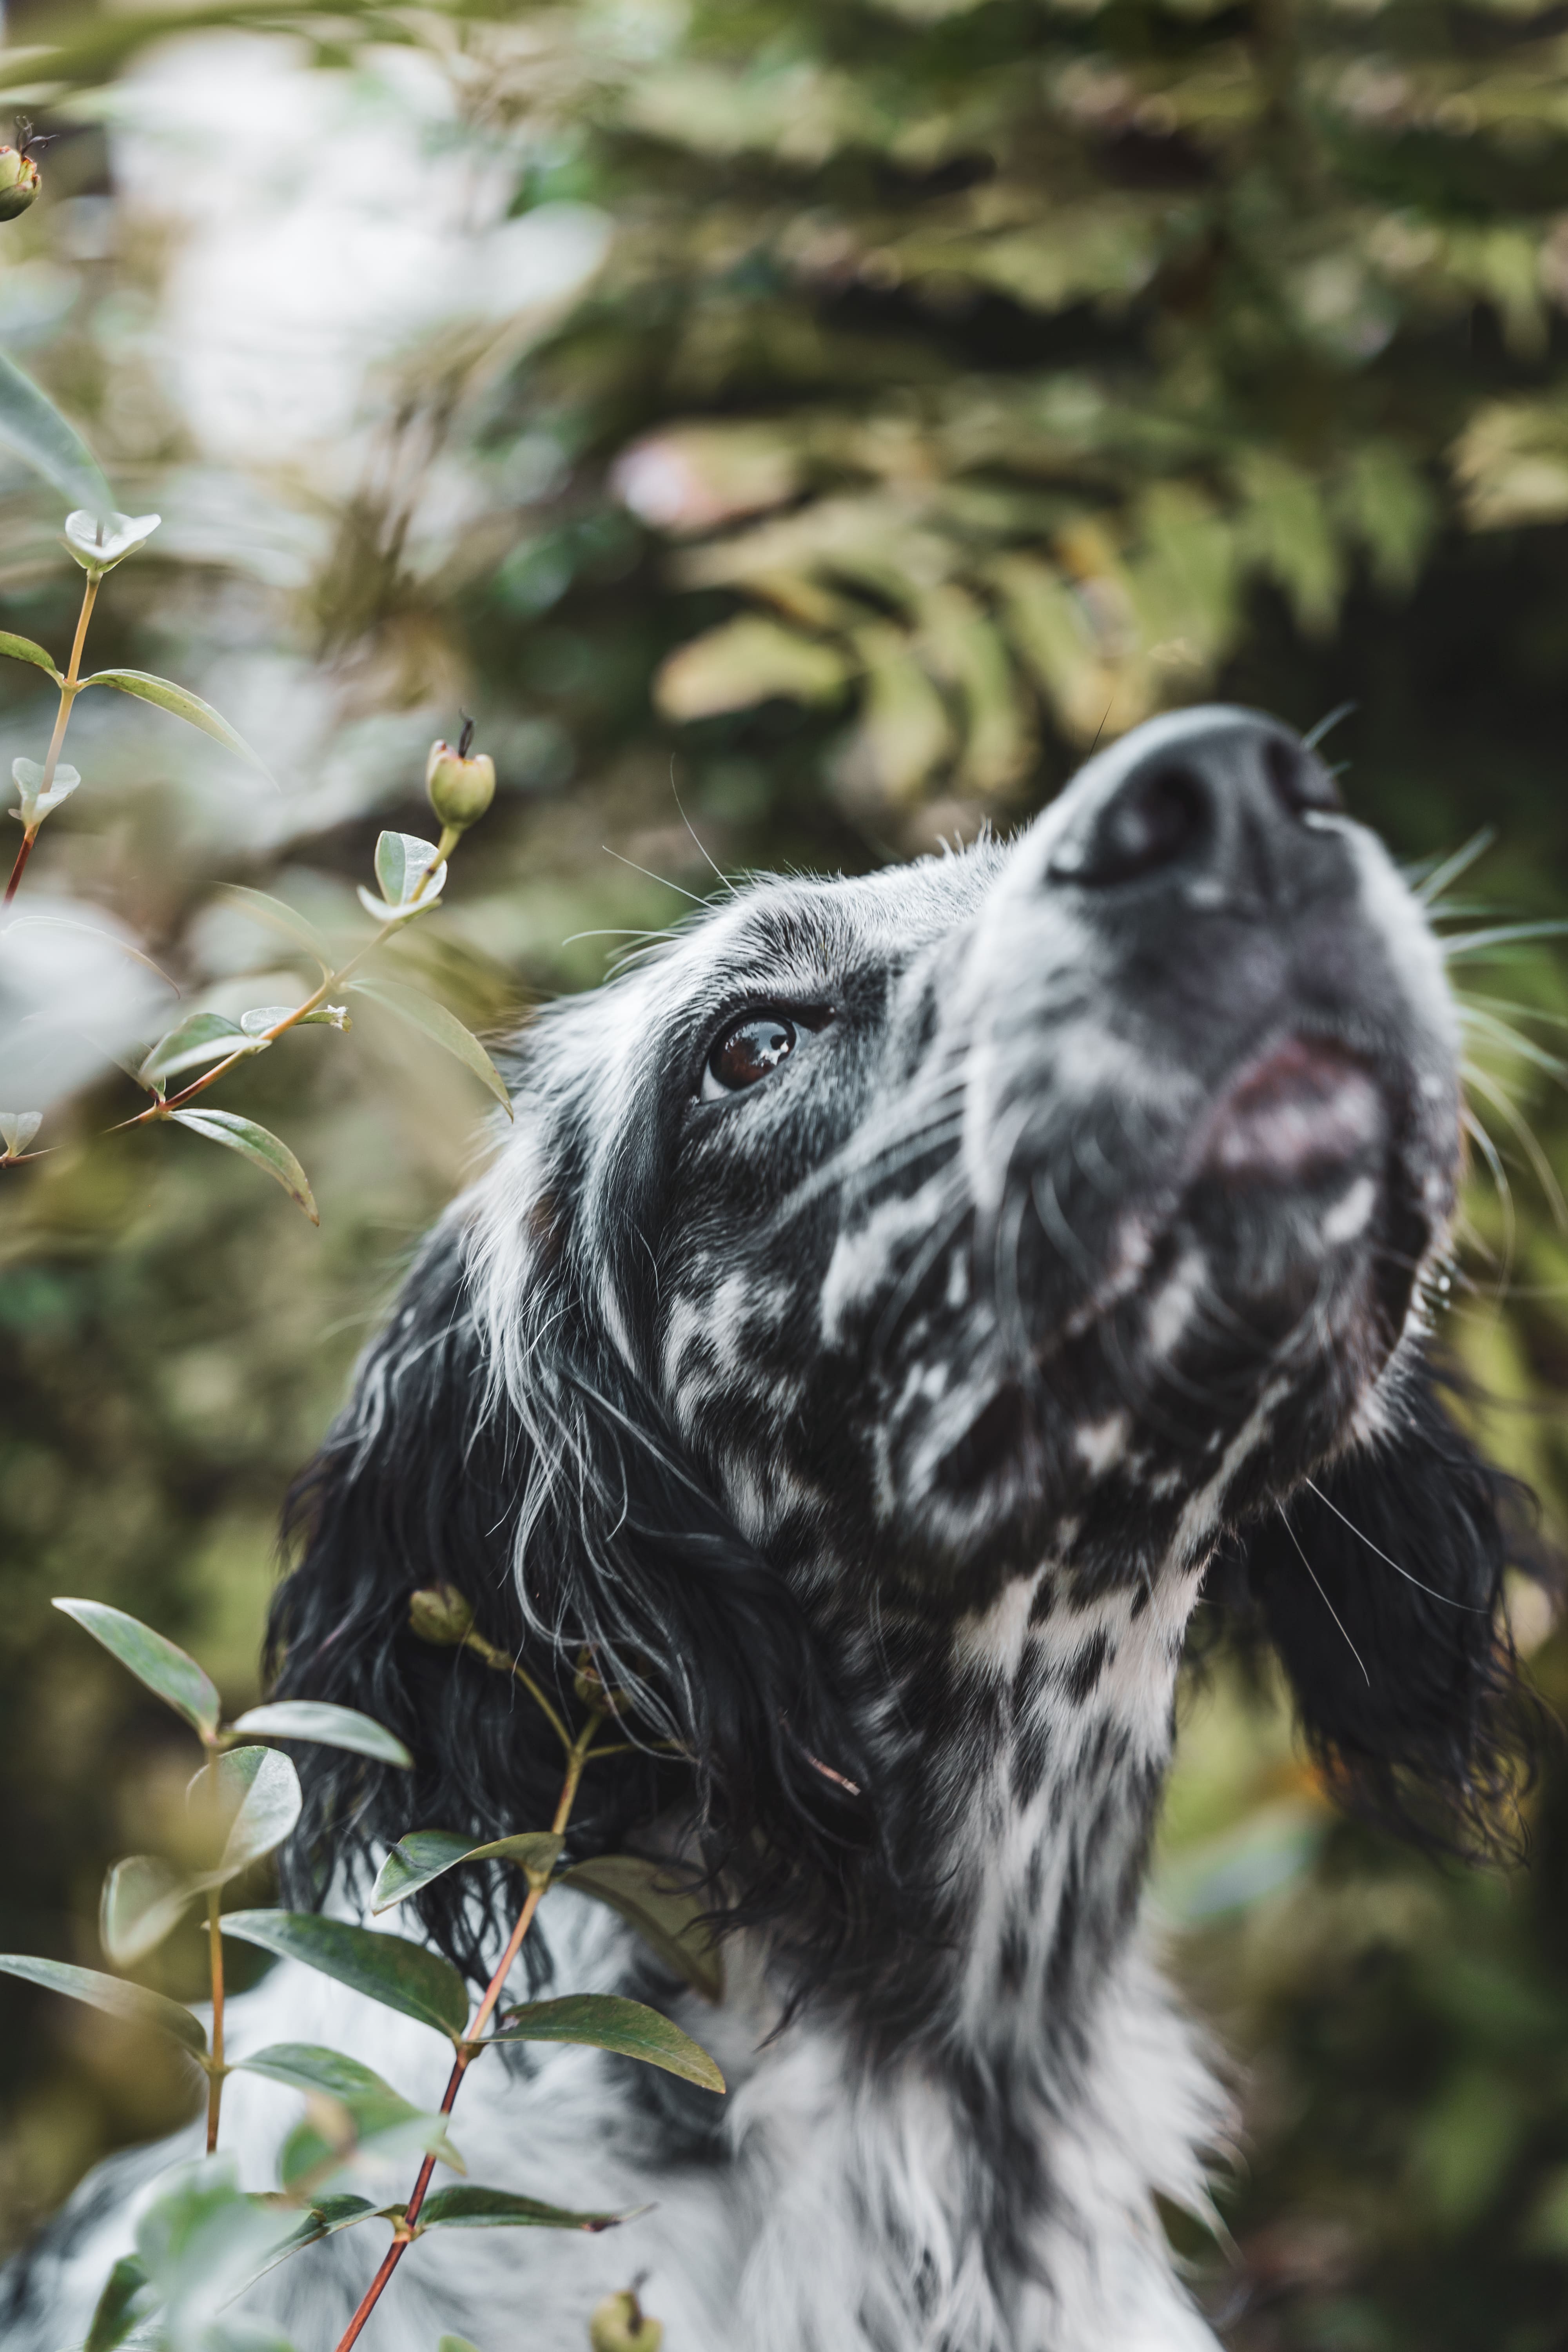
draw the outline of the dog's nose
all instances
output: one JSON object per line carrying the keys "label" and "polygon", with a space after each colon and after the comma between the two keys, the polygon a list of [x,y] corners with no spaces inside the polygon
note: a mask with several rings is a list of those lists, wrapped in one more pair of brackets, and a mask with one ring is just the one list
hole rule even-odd
{"label": "dog's nose", "polygon": [[1049,877],[1106,891],[1167,872],[1204,896],[1272,898],[1289,887],[1293,869],[1312,843],[1304,818],[1341,807],[1334,780],[1309,749],[1281,724],[1248,711],[1213,707],[1152,722],[1086,768],[1072,791],[1084,798],[1055,844],[1048,866]]}

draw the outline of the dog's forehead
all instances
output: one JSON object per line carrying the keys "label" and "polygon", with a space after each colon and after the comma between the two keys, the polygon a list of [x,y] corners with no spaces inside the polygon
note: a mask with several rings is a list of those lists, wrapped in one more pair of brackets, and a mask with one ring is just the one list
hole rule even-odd
{"label": "dog's forehead", "polygon": [[673,943],[661,979],[678,1001],[700,1005],[710,997],[749,988],[820,988],[865,967],[900,962],[972,919],[1006,862],[1005,847],[988,839],[965,851],[931,857],[862,877],[819,878],[763,876],[747,883],[705,913]]}

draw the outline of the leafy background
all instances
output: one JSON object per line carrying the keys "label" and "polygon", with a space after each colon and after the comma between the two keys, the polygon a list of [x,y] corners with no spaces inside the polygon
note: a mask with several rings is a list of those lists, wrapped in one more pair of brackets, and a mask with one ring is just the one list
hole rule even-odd
{"label": "leafy background", "polygon": [[[171,672],[216,701],[269,761],[277,792],[156,719],[84,707],[71,741],[87,782],[44,837],[26,889],[113,918],[204,1007],[267,1002],[268,939],[213,898],[220,880],[261,884],[337,927],[382,824],[420,829],[423,748],[473,709],[503,793],[455,869],[446,912],[398,948],[472,1024],[502,1029],[542,993],[593,982],[620,945],[675,920],[718,866],[865,866],[1028,816],[1101,733],[1214,691],[1310,723],[1353,701],[1332,737],[1352,805],[1419,867],[1490,827],[1496,839],[1453,891],[1458,928],[1556,916],[1568,862],[1568,6],[1430,0],[574,0],[569,5],[63,6],[12,0],[0,94],[55,132],[41,203],[0,233],[0,339],[89,431],[129,510],[163,513],[158,539],[105,587],[94,656]],[[0,1943],[92,1962],[100,1870],[154,1822],[189,1768],[153,1710],[47,1608],[51,1592],[108,1598],[188,1641],[237,1705],[250,1696],[279,1494],[315,1441],[414,1241],[472,1162],[483,1098],[459,1069],[366,1006],[236,1076],[222,1098],[289,1136],[313,1178],[321,1233],[245,1165],[170,1131],[98,1139],[135,1101],[112,1069],[51,1111],[43,1159],[1,1190]],[[1531,1867],[1507,1877],[1424,1863],[1328,1813],[1273,1696],[1220,1673],[1193,1688],[1158,1881],[1178,1970],[1246,2066],[1247,2148],[1222,2199],[1227,2242],[1180,2241],[1236,2352],[1545,2352],[1568,2339],[1568,1769],[1556,1745],[1525,1804]],[[1568,1133],[1552,1063],[1568,1015],[1562,962],[1535,942],[1456,963],[1475,1003],[1477,1175],[1447,1341],[1485,1388],[1488,1443],[1538,1487],[1549,1533],[1568,1524],[1568,1252],[1551,1177]],[[186,2088],[108,2023],[10,1995],[0,2048],[0,2228],[20,2237],[99,2153],[183,2114]],[[75,596],[51,507],[21,474],[0,473],[0,624],[62,646]],[[1545,1696],[1568,1701],[1568,1643],[1529,1591],[1517,1626]],[[0,680],[8,751],[37,755],[48,712],[26,672]],[[197,1992],[196,1937],[154,1980]]]}

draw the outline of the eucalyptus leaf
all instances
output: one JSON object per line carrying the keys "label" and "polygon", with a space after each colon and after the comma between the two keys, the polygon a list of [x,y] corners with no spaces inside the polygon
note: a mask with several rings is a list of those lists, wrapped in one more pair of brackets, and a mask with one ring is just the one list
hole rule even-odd
{"label": "eucalyptus leaf", "polygon": [[210,1108],[182,1108],[169,1113],[174,1121],[246,1157],[279,1182],[315,1224],[320,1224],[320,1216],[305,1173],[289,1148],[268,1130],[255,1122],[235,1114]]}
{"label": "eucalyptus leaf", "polygon": [[201,698],[172,681],[133,669],[109,669],[93,674],[81,681],[82,690],[94,686],[108,686],[162,709],[202,731],[252,765],[270,782],[274,781],[265,765],[228,721]]}
{"label": "eucalyptus leaf", "polygon": [[[295,1014],[296,1008],[284,1005],[254,1008],[242,1013],[239,1026],[247,1036],[259,1036]],[[293,1022],[294,1026],[324,1025],[342,1031],[351,1026],[345,1006],[323,1004],[310,1012],[301,1014]]]}
{"label": "eucalyptus leaf", "polygon": [[257,921],[300,946],[319,964],[324,975],[334,968],[335,961],[331,949],[314,928],[291,907],[271,896],[240,885],[225,885],[220,895]]}
{"label": "eucalyptus leaf", "polygon": [[320,2197],[312,2201],[290,2236],[283,2241],[255,2276],[259,2277],[298,2252],[368,2218],[379,2210],[372,2200],[353,2193],[337,2193]]}
{"label": "eucalyptus leaf", "polygon": [[437,866],[437,845],[417,836],[384,830],[378,837],[374,856],[374,869],[384,900],[395,908],[407,905]]}
{"label": "eucalyptus leaf", "polygon": [[18,816],[26,830],[34,830],[80,787],[81,778],[79,771],[62,761],[57,764],[48,790],[44,789],[45,766],[19,755],[12,762],[12,778],[18,790],[20,808],[10,813]]}
{"label": "eucalyptus leaf", "polygon": [[347,2054],[317,2044],[280,2043],[269,2045],[236,2064],[236,2071],[249,2072],[313,2096],[326,2096],[345,2111],[358,2137],[365,2138],[414,2120],[433,2126],[436,2139],[444,2137],[445,2117],[425,2116],[371,2069]]}
{"label": "eucalyptus leaf", "polygon": [[159,1994],[100,1972],[31,1956],[0,1955],[0,1972],[71,1997],[129,2022],[153,2027],[175,2039],[196,2056],[205,2058],[207,2049],[206,2034],[199,2021],[186,2009]]}
{"label": "eucalyptus leaf", "polygon": [[223,1919],[223,1931],[285,1958],[294,1958],[402,2013],[460,2040],[468,2017],[468,1996],[461,1978],[447,1960],[403,1937],[375,1932],[312,1913],[258,1909],[232,1912]]}
{"label": "eucalyptus leaf", "polygon": [[389,1853],[371,1892],[372,1914],[383,1914],[452,1868],[470,1861],[504,1860],[519,1864],[531,1878],[547,1879],[563,1847],[563,1838],[556,1832],[527,1832],[477,1845],[458,1833],[435,1830],[407,1832]]}
{"label": "eucalyptus leaf", "polygon": [[506,1084],[481,1044],[445,1006],[419,991],[392,981],[360,979],[352,983],[353,988],[398,1015],[462,1062],[484,1085],[511,1118],[512,1108]]}
{"label": "eucalyptus leaf", "polygon": [[347,2126],[336,2130],[317,2105],[288,2136],[279,2153],[279,2170],[284,2191],[297,2199],[308,2184],[311,2194],[337,2193],[368,2176],[384,2198],[405,2183],[408,2165],[432,2154],[458,2172],[466,2172],[466,2165],[447,2135],[443,2115],[413,2109],[373,2133],[359,2134]]}
{"label": "eucalyptus leaf", "polygon": [[5,1147],[4,1157],[17,1157],[25,1153],[42,1126],[43,1113],[35,1111],[18,1112],[0,1112],[0,1141]]}
{"label": "eucalyptus leaf", "polygon": [[704,1921],[709,1906],[700,1895],[673,1882],[674,1864],[637,1855],[610,1854],[571,1866],[558,1882],[614,1908],[645,1940],[658,1958],[709,2000],[721,2000],[724,1984],[722,1955]]}
{"label": "eucalyptus leaf", "polygon": [[30,663],[47,672],[57,685],[64,684],[62,676],[46,649],[30,639],[7,632],[0,631],[0,654]]}
{"label": "eucalyptus leaf", "polygon": [[126,1612],[97,1601],[57,1597],[51,1604],[76,1621],[132,1674],[206,1738],[216,1733],[222,1702],[216,1688],[194,1658],[168,1640]]}
{"label": "eucalyptus leaf", "polygon": [[114,501],[109,485],[85,443],[37,386],[5,355],[0,353],[0,440],[70,501],[87,508],[107,523],[115,514]]}
{"label": "eucalyptus leaf", "polygon": [[97,2305],[82,2352],[117,2352],[136,2327],[157,2310],[163,2296],[151,2284],[145,2265],[137,2254],[123,2256],[115,2263]]}
{"label": "eucalyptus leaf", "polygon": [[237,1024],[223,1014],[208,1012],[191,1014],[157,1043],[143,1060],[136,1076],[144,1086],[158,1086],[176,1073],[223,1059],[234,1054],[249,1054],[259,1050],[259,1041],[247,1034]]}
{"label": "eucalyptus leaf", "polygon": [[117,1968],[130,1968],[163,1942],[185,1914],[197,1891],[187,1878],[162,1857],[133,1854],[115,1864],[106,1875],[100,1906],[100,1937],[105,1952]]}
{"label": "eucalyptus leaf", "polygon": [[220,1885],[281,1844],[296,1825],[303,1802],[298,1773],[289,1757],[264,1746],[246,1746],[225,1752],[194,1777],[187,1789],[187,1808],[198,1828],[205,1820],[223,1832],[224,1842],[220,1857],[200,1882],[204,1886]]}
{"label": "eucalyptus leaf", "polygon": [[85,509],[68,513],[62,537],[68,550],[89,574],[100,577],[142,547],[161,525],[161,516],[151,513],[134,517],[117,512],[106,520]]}
{"label": "eucalyptus leaf", "polygon": [[247,1711],[230,1727],[235,1730],[325,1745],[375,1759],[408,1770],[415,1761],[405,1744],[381,1724],[356,1710],[321,1701],[292,1700],[268,1703]]}
{"label": "eucalyptus leaf", "polygon": [[500,2189],[468,2185],[437,2190],[425,2200],[419,2217],[420,2229],[452,2227],[539,2227],[576,2229],[595,2234],[647,2210],[646,2207],[617,2211],[588,2212],[573,2211]]}
{"label": "eucalyptus leaf", "polygon": [[498,2042],[557,2042],[597,2047],[662,2068],[715,2093],[725,2092],[724,2078],[712,2059],[672,2021],[647,2005],[617,1996],[580,1994],[521,2005],[507,2011],[501,2031],[490,2038]]}
{"label": "eucalyptus leaf", "polygon": [[240,2191],[235,2158],[226,2154],[183,2166],[139,2217],[135,2249],[164,2302],[163,2326],[171,2352],[212,2352],[212,2329],[222,2308],[242,2292],[298,2231],[298,2216],[287,2207]]}

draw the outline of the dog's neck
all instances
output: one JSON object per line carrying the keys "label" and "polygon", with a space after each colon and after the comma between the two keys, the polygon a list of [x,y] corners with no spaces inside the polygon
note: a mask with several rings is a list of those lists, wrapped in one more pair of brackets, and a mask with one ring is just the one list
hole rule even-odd
{"label": "dog's neck", "polygon": [[986,2058],[1010,2050],[1068,2063],[1133,1923],[1173,1739],[1174,1688],[1184,1634],[1202,1572],[1190,1568],[1075,1602],[1068,1580],[1048,1566],[1012,1582],[984,1612],[957,1620],[939,1652],[899,1671],[905,1645],[885,1623],[865,1653],[883,1660],[879,1684],[864,1675],[862,1713],[878,1774],[894,1874],[915,1902],[850,2000],[875,2042],[914,2035]]}

